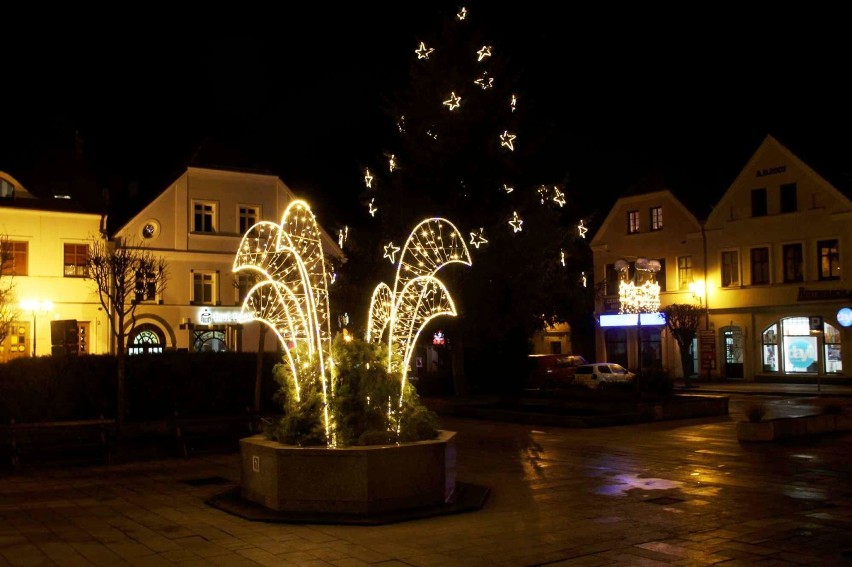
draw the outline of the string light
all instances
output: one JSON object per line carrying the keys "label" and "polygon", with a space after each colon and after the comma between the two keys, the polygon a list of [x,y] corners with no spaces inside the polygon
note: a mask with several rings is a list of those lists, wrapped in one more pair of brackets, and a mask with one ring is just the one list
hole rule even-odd
{"label": "string light", "polygon": [[488,77],[488,74],[486,70],[479,78],[474,81],[474,83],[481,87],[484,90],[486,90],[493,87],[493,83],[494,81],[493,77]]}
{"label": "string light", "polygon": [[587,278],[585,272],[581,272],[581,276],[582,284],[584,288],[587,287]]}
{"label": "string light", "polygon": [[559,205],[560,207],[564,207],[566,203],[564,192],[560,191],[559,188],[554,186],[554,192],[553,201]]}
{"label": "string light", "polygon": [[369,203],[368,206],[368,211],[371,216],[371,217],[375,217],[375,213],[379,210],[374,206],[375,198],[372,198]]}
{"label": "string light", "polygon": [[566,258],[564,250],[560,250],[560,262],[563,267],[565,267],[566,263]]}
{"label": "string light", "polygon": [[451,111],[460,106],[460,102],[461,98],[454,93],[456,92],[451,92],[449,99],[443,102],[443,105],[447,106],[449,109]]}
{"label": "string light", "polygon": [[424,42],[420,42],[420,44],[417,50],[415,50],[418,59],[428,59],[430,54],[435,50],[427,47]]}
{"label": "string light", "polygon": [[365,168],[365,170],[364,181],[367,188],[372,188],[372,182],[374,178],[371,174],[369,168]]}
{"label": "string light", "polygon": [[395,253],[399,252],[400,248],[394,245],[393,242],[389,242],[388,244],[384,246],[384,258],[388,258],[390,260],[391,264],[395,263]]}
{"label": "string light", "polygon": [[514,188],[505,184],[503,184],[502,190],[506,192],[507,194],[511,194],[514,190]]}
{"label": "string light", "polygon": [[477,61],[481,62],[486,58],[491,56],[491,51],[492,47],[486,45],[476,52],[478,57]]}
{"label": "string light", "polygon": [[577,227],[579,236],[584,239],[586,238],[586,233],[588,232],[588,228],[584,226],[584,222],[581,219]]}
{"label": "string light", "polygon": [[339,229],[338,240],[339,248],[343,248],[344,244],[348,238],[348,230],[350,229],[345,225],[343,229]]}
{"label": "string light", "polygon": [[515,233],[520,232],[522,229],[523,220],[518,215],[517,211],[513,211],[513,219],[508,223],[513,227]]}
{"label": "string light", "polygon": [[400,133],[405,133],[405,117],[404,115],[399,117],[397,121],[397,127]]}
{"label": "string light", "polygon": [[511,110],[513,113],[516,109],[517,99],[515,94],[512,94],[510,98],[510,104]]}
{"label": "string light", "polygon": [[501,146],[507,147],[509,150],[514,151],[513,143],[516,137],[516,135],[508,133],[508,131],[504,131],[504,132],[500,137]]}
{"label": "string light", "polygon": [[476,231],[470,232],[471,239],[470,244],[479,249],[480,245],[488,243],[488,240],[484,238],[484,228],[480,228],[478,232]]}
{"label": "string light", "polygon": [[547,190],[546,186],[542,185],[538,188],[538,192],[540,196],[540,204],[544,204],[547,191]]}
{"label": "string light", "polygon": [[458,12],[456,16],[459,21],[462,21],[466,19],[468,13],[466,8],[465,7],[461,7],[460,11]]}
{"label": "string light", "polygon": [[389,156],[389,171],[392,172],[397,168],[396,164],[395,157],[394,153]]}

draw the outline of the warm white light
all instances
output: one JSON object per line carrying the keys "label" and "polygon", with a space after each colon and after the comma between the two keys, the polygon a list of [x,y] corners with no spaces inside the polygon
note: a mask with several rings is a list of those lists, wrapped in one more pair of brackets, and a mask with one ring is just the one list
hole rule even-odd
{"label": "warm white light", "polygon": [[516,135],[508,133],[508,131],[504,131],[504,132],[500,137],[501,146],[507,147],[508,149],[512,151],[514,150],[513,143],[516,137]]}
{"label": "warm white light", "polygon": [[517,99],[515,94],[512,94],[510,98],[510,104],[511,110],[513,113],[516,109]]}
{"label": "warm white light", "polygon": [[348,238],[348,226],[344,226],[344,228],[343,229],[339,229],[338,239],[339,247],[343,248],[344,244]]}
{"label": "warm white light", "polygon": [[581,276],[582,284],[584,288],[587,287],[587,278],[585,272],[581,272]]}
{"label": "warm white light", "polygon": [[397,165],[396,167],[395,155],[391,154],[388,159],[389,159],[389,171],[392,172],[396,169]]}
{"label": "warm white light", "polygon": [[492,46],[484,46],[476,52],[478,57],[477,60],[481,62],[483,60],[487,57],[491,57],[491,52]]}
{"label": "warm white light", "polygon": [[473,82],[485,90],[493,87],[493,77],[488,77],[487,70],[478,78]]}
{"label": "warm white light", "polygon": [[579,224],[577,227],[578,233],[581,238],[585,239],[588,228],[584,226],[584,221],[580,220]]}
{"label": "warm white light", "polygon": [[375,213],[379,210],[375,207],[375,198],[372,198],[369,203],[368,206],[368,210],[369,214],[373,217],[375,217]]}
{"label": "warm white light", "polygon": [[43,300],[41,301],[33,299],[20,300],[19,304],[21,308],[26,311],[37,312],[42,312],[44,313],[53,311],[54,305],[52,301],[48,300]]}
{"label": "warm white light", "polygon": [[399,252],[400,248],[394,245],[393,242],[389,242],[388,244],[384,246],[384,258],[388,258],[392,264],[395,262],[395,253]]}
{"label": "warm white light", "polygon": [[456,92],[451,92],[449,100],[444,100],[443,105],[447,106],[451,111],[460,106],[460,102],[461,98],[454,93]]}
{"label": "warm white light", "polygon": [[487,244],[488,240],[484,238],[484,228],[480,228],[478,232],[476,231],[470,232],[471,239],[469,243],[478,249],[483,244]]}
{"label": "warm white light", "polygon": [[505,184],[504,183],[502,188],[507,194],[511,194],[514,190],[514,188]]}
{"label": "warm white light", "polygon": [[458,12],[456,16],[459,21],[465,20],[466,17],[468,12],[467,11],[465,7],[461,7],[460,11]]}
{"label": "warm white light", "polygon": [[428,59],[430,54],[435,50],[427,47],[424,42],[420,42],[418,49],[414,51],[417,55],[418,59]]}
{"label": "warm white light", "polygon": [[365,184],[367,188],[372,188],[372,182],[374,178],[373,177],[370,172],[369,168],[365,168],[365,173],[364,178]]}
{"label": "warm white light", "polygon": [[560,262],[563,267],[565,267],[566,263],[566,261],[565,263],[566,258],[564,250],[560,250]]}
{"label": "warm white light", "polygon": [[565,194],[561,191],[560,191],[558,187],[554,187],[554,192],[553,201],[557,203],[562,208],[566,203]]}
{"label": "warm white light", "polygon": [[513,219],[508,222],[513,228],[515,233],[520,232],[522,229],[523,220],[519,217],[516,211],[513,214]]}

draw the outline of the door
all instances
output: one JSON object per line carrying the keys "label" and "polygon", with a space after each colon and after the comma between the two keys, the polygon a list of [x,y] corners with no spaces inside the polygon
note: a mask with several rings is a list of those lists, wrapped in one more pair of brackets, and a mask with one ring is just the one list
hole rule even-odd
{"label": "door", "polygon": [[721,329],[722,338],[725,346],[725,377],[730,378],[741,378],[744,376],[743,371],[743,359],[744,349],[742,328],[737,326],[728,326]]}

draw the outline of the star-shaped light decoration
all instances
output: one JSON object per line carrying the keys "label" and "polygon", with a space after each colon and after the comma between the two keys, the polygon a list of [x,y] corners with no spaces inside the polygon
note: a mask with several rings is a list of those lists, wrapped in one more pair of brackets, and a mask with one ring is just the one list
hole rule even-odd
{"label": "star-shaped light decoration", "polygon": [[375,217],[375,213],[379,210],[374,206],[375,198],[372,198],[370,202],[369,201],[368,210],[369,214],[373,217]]}
{"label": "star-shaped light decoration", "polygon": [[517,98],[515,94],[512,94],[510,98],[510,104],[511,110],[513,113],[516,109],[517,102]]}
{"label": "star-shaped light decoration", "polygon": [[388,258],[393,265],[395,262],[395,254],[399,252],[400,248],[394,245],[393,242],[389,242],[388,244],[384,246],[384,258]]}
{"label": "star-shaped light decoration", "polygon": [[505,184],[503,184],[502,189],[504,191],[508,194],[511,194],[514,190],[514,188]]}
{"label": "star-shaped light decoration", "polygon": [[508,131],[504,131],[504,133],[500,136],[500,140],[501,146],[507,147],[510,151],[514,151],[513,143],[516,138],[516,135],[508,133]]}
{"label": "star-shaped light decoration", "polygon": [[417,55],[418,59],[428,59],[430,54],[435,50],[432,48],[428,48],[424,42],[420,42],[418,49],[414,51]]}
{"label": "star-shaped light decoration", "polygon": [[544,204],[547,191],[547,190],[546,186],[542,185],[537,190],[540,196],[540,204]]}
{"label": "star-shaped light decoration", "polygon": [[466,7],[462,6],[456,16],[459,21],[462,21],[466,19],[468,13]]}
{"label": "star-shaped light decoration", "polygon": [[559,205],[560,207],[564,207],[566,203],[564,192],[560,191],[559,188],[554,186],[554,190],[553,201]]}
{"label": "star-shaped light decoration", "polygon": [[584,226],[583,220],[582,219],[577,227],[579,236],[584,239],[586,238],[586,234],[588,230],[588,228]]}
{"label": "star-shaped light decoration", "polygon": [[344,228],[343,229],[339,229],[338,239],[339,247],[342,248],[348,237],[348,226],[344,226]]}
{"label": "star-shaped light decoration", "polygon": [[391,154],[388,159],[389,159],[389,171],[392,172],[396,169],[397,165],[396,167],[395,155]]}
{"label": "star-shaped light decoration", "polygon": [[514,233],[521,232],[522,228],[523,221],[515,210],[513,213],[513,219],[509,223],[512,227]]}
{"label": "star-shaped light decoration", "polygon": [[565,254],[564,250],[560,250],[560,262],[563,267],[565,267]]}
{"label": "star-shaped light decoration", "polygon": [[492,47],[486,45],[476,52],[478,57],[477,61],[481,62],[487,57],[491,57],[491,51]]}
{"label": "star-shaped light decoration", "polygon": [[371,174],[369,168],[365,168],[364,181],[367,188],[372,188],[372,182],[374,178]]}
{"label": "star-shaped light decoration", "polygon": [[479,249],[480,245],[488,243],[488,240],[484,238],[484,228],[480,228],[479,231],[470,232],[471,239],[470,240],[470,244]]}
{"label": "star-shaped light decoration", "polygon": [[474,81],[474,83],[481,87],[484,90],[486,90],[493,87],[493,83],[494,81],[493,77],[488,77],[488,73],[484,72],[479,78]]}
{"label": "star-shaped light decoration", "polygon": [[459,107],[461,98],[454,93],[456,92],[451,92],[448,100],[443,101],[443,105],[447,106],[449,109],[451,111]]}

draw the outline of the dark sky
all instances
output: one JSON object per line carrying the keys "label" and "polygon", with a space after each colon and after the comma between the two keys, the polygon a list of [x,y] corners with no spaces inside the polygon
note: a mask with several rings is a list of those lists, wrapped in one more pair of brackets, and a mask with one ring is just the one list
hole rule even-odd
{"label": "dark sky", "polygon": [[[418,40],[428,40],[441,17],[458,9],[454,2],[301,4],[289,3],[178,15],[158,10],[110,14],[70,13],[15,21],[0,50],[2,65],[0,167],[38,190],[56,182],[78,131],[99,188],[109,187],[114,202],[136,183],[142,202],[182,172],[194,156],[242,153],[237,161],[269,170],[312,201],[327,224],[351,221],[361,187],[358,163],[377,155],[388,132],[379,104],[405,77]],[[841,14],[820,8],[785,10],[778,5],[761,7],[693,5],[676,10],[642,6],[624,10],[609,5],[593,8],[536,2],[467,4],[471,17],[487,19],[482,29],[522,67],[529,93],[553,133],[547,153],[571,175],[575,207],[602,208],[642,174],[659,168],[692,193],[717,194],[736,174],[767,133],[834,164],[852,161],[849,74],[851,52]]]}

